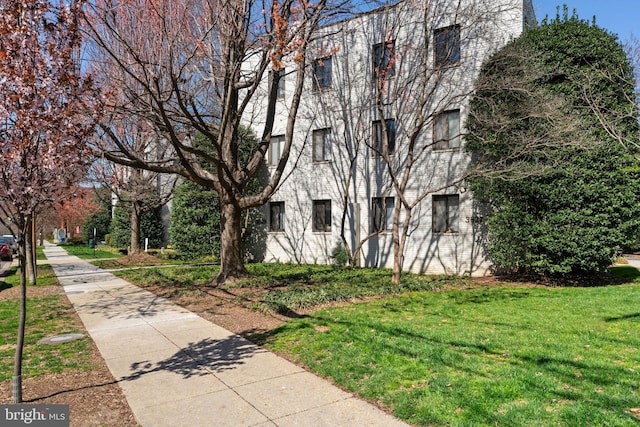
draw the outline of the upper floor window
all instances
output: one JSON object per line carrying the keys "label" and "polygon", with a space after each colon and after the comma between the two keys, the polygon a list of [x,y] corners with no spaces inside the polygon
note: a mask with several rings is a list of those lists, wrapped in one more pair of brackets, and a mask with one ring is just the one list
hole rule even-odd
{"label": "upper floor window", "polygon": [[459,64],[461,56],[460,51],[460,24],[434,30],[435,48],[435,66],[438,67],[454,65]]}
{"label": "upper floor window", "polygon": [[313,161],[318,162],[331,161],[331,128],[326,128],[324,129],[313,130]]}
{"label": "upper floor window", "polygon": [[380,43],[373,45],[372,53],[373,73],[373,78],[387,78],[395,76],[395,41],[388,41],[386,42]]}
{"label": "upper floor window", "polygon": [[391,230],[393,226],[393,215],[395,203],[393,197],[388,197],[384,198],[380,197],[372,198],[372,232],[381,232]]}
{"label": "upper floor window", "polygon": [[[382,125],[382,121],[378,120],[373,122],[373,139],[372,144],[374,155],[381,155],[384,151],[384,133]],[[388,140],[388,154],[393,154],[395,150],[396,140],[396,125],[394,119],[388,119],[384,121],[386,128],[386,132]]]}
{"label": "upper floor window", "polygon": [[317,90],[331,87],[332,81],[332,57],[328,57],[320,58],[315,60],[313,66],[313,77],[314,89]]}
{"label": "upper floor window", "polygon": [[285,95],[285,72],[284,68],[279,70],[275,70],[270,73],[270,77],[272,80],[277,79],[277,84],[276,93],[277,99],[283,99]]}
{"label": "upper floor window", "polygon": [[314,200],[312,208],[313,222],[312,227],[313,231],[318,232],[331,232],[331,200]]}
{"label": "upper floor window", "polygon": [[432,218],[432,229],[434,233],[455,233],[459,232],[459,195],[433,195]]}
{"label": "upper floor window", "polygon": [[285,211],[284,202],[269,202],[269,231],[274,232],[279,232],[284,231],[284,219]]}
{"label": "upper floor window", "polygon": [[453,110],[442,112],[435,117],[434,131],[435,150],[451,149],[456,149],[460,147],[460,110]]}
{"label": "upper floor window", "polygon": [[277,136],[272,136],[270,142],[268,154],[268,166],[276,166],[279,162],[282,156],[282,152],[284,148],[285,142],[285,135],[281,135]]}

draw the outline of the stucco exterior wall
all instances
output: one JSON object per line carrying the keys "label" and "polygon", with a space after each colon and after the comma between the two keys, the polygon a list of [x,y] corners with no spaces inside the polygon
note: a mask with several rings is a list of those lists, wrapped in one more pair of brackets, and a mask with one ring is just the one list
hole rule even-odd
{"label": "stucco exterior wall", "polygon": [[[360,260],[362,266],[391,267],[393,263],[392,233],[388,231],[372,235],[372,197],[393,197],[396,204],[400,200],[391,182],[389,168],[401,177],[407,164],[409,145],[414,142],[412,174],[408,177],[404,199],[415,206],[412,210],[403,264],[403,270],[421,273],[487,274],[492,269],[483,247],[484,215],[462,183],[455,182],[463,174],[470,160],[461,148],[434,150],[433,130],[436,114],[444,111],[459,110],[462,135],[469,99],[482,62],[491,53],[522,32],[533,11],[530,0],[437,0],[428,2],[404,1],[393,7],[372,12],[321,29],[308,58],[309,70],[302,103],[298,112],[292,152],[287,168],[287,175],[270,202],[285,202],[284,230],[268,232],[266,261],[313,263],[330,263],[331,252],[343,235],[352,248],[363,242]],[[394,118],[396,126],[396,147],[389,166],[371,150],[373,121],[380,120],[378,107],[381,103],[385,119]],[[460,59],[450,67],[435,67],[434,30],[459,24],[460,32]],[[433,195],[458,196],[459,208],[455,232],[433,232]],[[373,45],[393,41],[394,75],[387,79],[384,90],[379,93],[374,89],[372,55]],[[324,232],[312,231],[313,200],[331,200],[331,230]],[[313,162],[313,131],[328,128],[331,133],[331,160]],[[314,59],[331,56],[331,87],[316,89],[312,81]],[[284,134],[290,102],[289,69],[285,67],[285,97],[279,101],[273,136]],[[260,118],[266,108],[266,102],[258,102],[247,115],[246,121],[261,135],[263,125]],[[264,208],[268,224],[270,211],[268,203]],[[422,116],[424,124],[418,128],[414,125]],[[266,96],[266,81],[262,93]]]}

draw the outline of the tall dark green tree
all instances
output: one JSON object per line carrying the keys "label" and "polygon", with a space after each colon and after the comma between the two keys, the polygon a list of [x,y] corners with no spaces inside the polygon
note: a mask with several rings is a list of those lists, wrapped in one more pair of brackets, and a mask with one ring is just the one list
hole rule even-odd
{"label": "tall dark green tree", "polygon": [[[181,255],[191,258],[212,255],[219,258],[221,247],[221,213],[220,199],[216,191],[190,181],[185,181],[178,186],[175,192],[173,200],[169,233],[171,242]],[[251,208],[244,211],[241,217],[242,227],[242,251],[244,260],[263,260],[266,245],[265,221],[261,209]],[[241,126],[239,130],[239,156],[241,161],[248,160],[255,141],[255,135],[251,129]],[[254,194],[260,191],[263,185],[261,181],[265,174],[262,169],[254,178],[249,181],[243,190],[245,194]],[[194,140],[194,146],[215,156],[213,149],[208,140],[197,134]],[[204,161],[202,167],[211,168]]]}
{"label": "tall dark green tree", "polygon": [[173,199],[169,232],[171,242],[179,254],[193,258],[211,255],[218,257],[220,252],[220,213],[219,198],[214,190],[208,189],[190,181],[186,181],[177,186]]}
{"label": "tall dark green tree", "polygon": [[496,265],[505,270],[545,275],[603,271],[623,248],[637,239],[640,222],[640,195],[638,191],[638,159],[636,152],[639,132],[631,66],[616,37],[595,25],[568,14],[566,7],[563,16],[529,30],[494,55],[483,67],[470,108],[466,149],[472,154],[474,168],[481,171],[469,180],[474,195],[491,209],[487,223],[489,252]]}
{"label": "tall dark green tree", "polygon": [[[162,221],[160,207],[156,209],[142,213],[140,221],[140,239],[139,244],[144,247],[145,238],[149,238],[149,248],[159,248],[163,244],[164,236],[164,227]],[[131,245],[131,215],[129,206],[124,207],[116,206],[114,209],[114,213],[110,229],[112,247],[126,248]]]}

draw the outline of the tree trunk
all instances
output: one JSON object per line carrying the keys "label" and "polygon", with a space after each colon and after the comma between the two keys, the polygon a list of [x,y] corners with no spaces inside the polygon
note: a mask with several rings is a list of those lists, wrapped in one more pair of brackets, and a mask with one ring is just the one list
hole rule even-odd
{"label": "tree trunk", "polygon": [[30,285],[36,285],[36,278],[37,274],[36,269],[35,252],[35,248],[33,244],[33,235],[34,227],[33,229],[32,215],[25,216],[26,222],[26,227],[25,234],[23,238],[25,252],[24,256],[21,260],[25,260],[24,264],[26,269],[26,276]]}
{"label": "tree trunk", "polygon": [[142,212],[141,202],[135,200],[132,204],[132,208],[130,220],[131,224],[131,238],[129,255],[133,255],[137,254],[141,252],[140,240],[141,226],[141,210]]}
{"label": "tree trunk", "polygon": [[392,273],[392,284],[397,285],[401,285],[402,267],[402,263],[403,253],[400,242],[396,242],[394,239],[394,261]]}
{"label": "tree trunk", "polygon": [[405,216],[402,228],[400,226],[400,216],[401,208],[400,206],[396,206],[394,214],[393,229],[393,244],[394,260],[392,274],[392,283],[395,285],[400,285],[401,281],[403,264],[404,251],[411,218],[411,209],[404,209]]}
{"label": "tree trunk", "polygon": [[26,295],[27,273],[26,267],[29,256],[26,249],[28,240],[30,238],[28,234],[23,232],[21,237],[21,241],[19,249],[20,273],[20,302],[19,325],[14,364],[14,369],[12,381],[12,403],[22,403],[22,366],[26,318]]}
{"label": "tree trunk", "polygon": [[221,262],[220,271],[213,285],[217,286],[222,284],[231,279],[235,279],[247,276],[249,272],[245,269],[242,242],[242,209],[232,202],[224,201],[221,197],[221,216],[220,220],[221,232]]}

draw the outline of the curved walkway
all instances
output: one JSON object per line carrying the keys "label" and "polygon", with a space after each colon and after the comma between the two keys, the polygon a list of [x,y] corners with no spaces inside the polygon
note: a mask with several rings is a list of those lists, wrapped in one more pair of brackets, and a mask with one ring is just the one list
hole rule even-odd
{"label": "curved walkway", "polygon": [[67,253],[63,248],[45,243],[45,253],[68,297],[100,351],[113,375],[118,381],[138,422],[143,426],[361,426],[407,426],[395,418],[337,388],[326,381],[232,333],[174,304]]}

